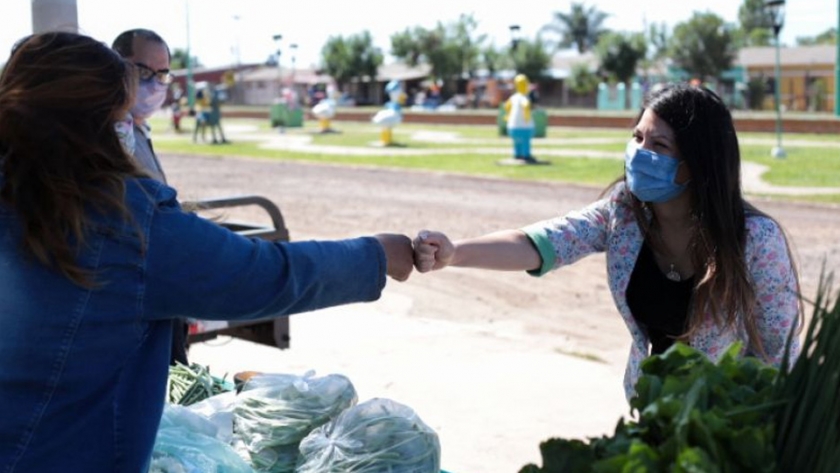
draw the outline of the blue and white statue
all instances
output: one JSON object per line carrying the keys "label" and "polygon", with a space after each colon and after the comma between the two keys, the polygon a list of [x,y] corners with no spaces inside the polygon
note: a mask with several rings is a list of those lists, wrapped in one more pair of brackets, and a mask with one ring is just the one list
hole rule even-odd
{"label": "blue and white statue", "polygon": [[372,119],[373,123],[382,127],[380,138],[382,146],[389,146],[393,144],[393,127],[401,123],[402,119],[401,105],[404,103],[405,95],[402,90],[402,83],[398,80],[391,80],[386,85],[385,90],[390,99],[384,106],[385,108],[376,113]]}

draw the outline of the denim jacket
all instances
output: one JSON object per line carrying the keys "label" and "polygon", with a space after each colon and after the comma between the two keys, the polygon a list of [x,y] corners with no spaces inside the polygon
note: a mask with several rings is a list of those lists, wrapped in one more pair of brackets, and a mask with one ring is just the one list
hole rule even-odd
{"label": "denim jacket", "polygon": [[[597,252],[605,252],[609,285],[615,304],[633,339],[624,378],[625,393],[628,399],[633,398],[635,384],[639,377],[641,361],[649,355],[649,339],[632,315],[626,299],[626,290],[644,239],[631,207],[629,193],[623,183],[619,184],[609,196],[579,211],[531,225],[523,229],[536,246],[542,258],[542,267],[531,274],[538,276]],[[778,367],[783,360],[788,336],[797,326],[799,311],[799,296],[794,269],[781,228],[771,219],[756,214],[746,218],[745,262],[755,291],[757,328],[765,354],[763,361]],[[690,345],[716,361],[733,342],[742,341],[745,355],[758,356],[742,322],[733,327],[720,327],[711,316],[707,316],[697,332],[691,336]],[[800,350],[799,339],[795,338],[791,347],[792,362],[798,355]]]}
{"label": "denim jacket", "polygon": [[173,317],[225,320],[250,319],[302,312],[345,303],[376,300],[385,284],[385,255],[380,243],[370,237],[324,242],[277,243],[242,237],[200,217],[181,211],[174,189],[146,178],[126,180],[126,200],[132,220],[100,215],[95,216],[77,260],[80,266],[94,272],[97,288],[84,289],[22,251],[21,221],[11,209],[0,205],[0,473],[34,473],[71,472],[100,473],[146,473],[164,403]]}

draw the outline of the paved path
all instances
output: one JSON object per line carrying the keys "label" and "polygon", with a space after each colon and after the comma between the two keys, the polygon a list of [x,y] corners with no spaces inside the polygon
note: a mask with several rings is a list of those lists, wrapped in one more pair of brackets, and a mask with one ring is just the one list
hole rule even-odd
{"label": "paved path", "polygon": [[[461,137],[457,132],[426,130],[415,131],[412,135],[413,140],[447,144],[460,145],[456,148],[420,149],[393,147],[385,148],[377,146],[375,142],[367,147],[356,147],[322,145],[313,143],[312,136],[307,134],[293,133],[282,134],[275,132],[258,131],[257,126],[232,124],[226,127],[226,134],[233,141],[250,141],[259,142],[262,149],[278,149],[309,153],[352,156],[382,156],[457,155],[467,153],[506,156],[510,154],[510,148],[499,146],[498,140]],[[624,139],[608,138],[543,138],[534,144],[541,158],[562,158],[623,159],[621,152],[614,152],[580,149],[574,149],[575,145],[609,144],[614,143],[618,146],[624,143]],[[770,168],[757,163],[745,161],[742,164],[742,184],[745,193],[771,195],[823,195],[840,194],[840,187],[797,187],[773,185],[763,180],[762,175]],[[785,144],[801,147],[837,147],[840,151],[840,143],[791,140]],[[741,140],[746,144],[766,144],[770,146],[774,144],[775,140],[759,138]],[[568,149],[545,148],[541,145],[568,145]],[[371,130],[379,129],[371,126]]]}

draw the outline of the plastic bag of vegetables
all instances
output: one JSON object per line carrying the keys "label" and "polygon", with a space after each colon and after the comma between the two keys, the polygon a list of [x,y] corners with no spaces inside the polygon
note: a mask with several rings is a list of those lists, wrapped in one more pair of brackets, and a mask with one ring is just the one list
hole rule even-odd
{"label": "plastic bag of vegetables", "polygon": [[412,409],[389,399],[375,398],[344,411],[334,420],[312,432],[300,444],[301,464],[296,468],[297,473],[440,473],[440,446],[437,434],[420,419]]}
{"label": "plastic bag of vegetables", "polygon": [[253,473],[252,467],[238,455],[231,446],[214,437],[217,430],[213,424],[202,416],[191,412],[182,406],[166,405],[156,438],[149,473]]}
{"label": "plastic bag of vegetables", "polygon": [[254,376],[246,382],[236,400],[233,419],[234,446],[238,452],[252,464],[257,471],[274,473],[293,472],[299,456],[298,444],[309,433],[357,402],[357,394],[350,380],[345,376],[334,374],[315,378],[313,372],[302,377],[288,374],[266,374]]}

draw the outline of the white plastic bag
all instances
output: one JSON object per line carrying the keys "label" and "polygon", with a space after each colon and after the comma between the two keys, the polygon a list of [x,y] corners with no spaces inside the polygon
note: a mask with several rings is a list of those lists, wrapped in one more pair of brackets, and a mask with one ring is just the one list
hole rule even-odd
{"label": "white plastic bag", "polygon": [[421,420],[411,408],[388,399],[376,398],[347,409],[334,420],[310,433],[300,444],[300,462],[295,472],[300,473],[440,473],[440,446],[437,434]]}
{"label": "white plastic bag", "polygon": [[253,469],[235,451],[229,444],[217,438],[219,428],[206,418],[182,406],[166,404],[155,441],[149,473],[253,473]]}
{"label": "white plastic bag", "polygon": [[188,406],[185,409],[202,416],[214,425],[218,429],[214,437],[226,443],[232,443],[233,431],[233,411],[236,400],[236,391],[225,392]]}

